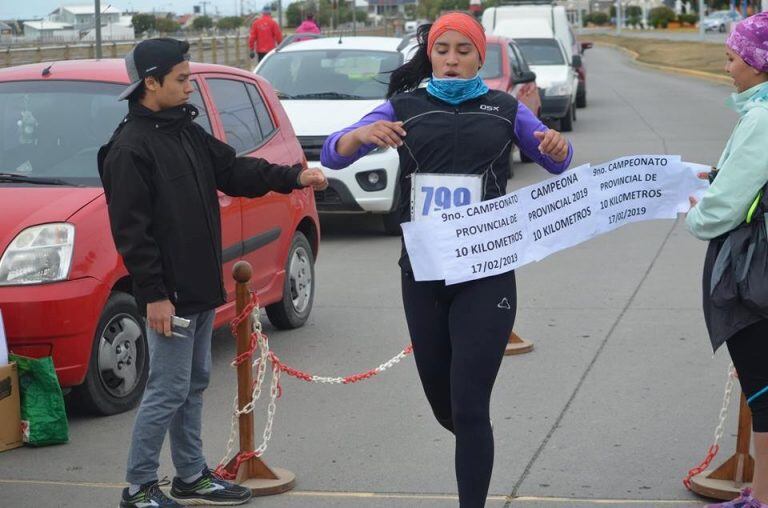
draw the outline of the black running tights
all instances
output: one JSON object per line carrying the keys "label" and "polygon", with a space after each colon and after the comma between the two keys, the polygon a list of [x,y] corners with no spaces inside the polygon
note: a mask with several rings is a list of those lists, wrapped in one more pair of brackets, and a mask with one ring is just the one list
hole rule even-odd
{"label": "black running tights", "polygon": [[514,321],[516,312],[516,289],[514,272],[449,286],[441,282],[415,282],[410,273],[404,271],[402,277],[403,302],[418,372],[428,400],[439,423],[456,436],[455,467],[461,508],[481,508],[485,506],[493,466],[494,445],[489,416],[490,396]]}

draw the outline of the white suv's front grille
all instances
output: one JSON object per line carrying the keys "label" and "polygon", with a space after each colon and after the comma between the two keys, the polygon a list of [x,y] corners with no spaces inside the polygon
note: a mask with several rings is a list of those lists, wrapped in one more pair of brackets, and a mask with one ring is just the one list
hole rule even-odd
{"label": "white suv's front grille", "polygon": [[319,161],[323,144],[327,136],[298,136],[297,138],[304,152],[307,161]]}

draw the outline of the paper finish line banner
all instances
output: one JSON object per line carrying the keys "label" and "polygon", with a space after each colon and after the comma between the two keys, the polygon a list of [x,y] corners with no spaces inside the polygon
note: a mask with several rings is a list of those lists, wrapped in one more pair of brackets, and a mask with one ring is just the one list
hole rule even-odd
{"label": "paper finish line banner", "polygon": [[504,273],[590,239],[625,224],[645,220],[676,217],[677,213],[687,210],[688,195],[699,195],[707,183],[696,178],[696,166],[682,163],[679,156],[643,155],[620,158],[597,166],[584,165],[539,183],[519,189],[504,196],[472,205],[443,210],[419,221],[403,224],[404,238],[416,281],[446,280],[447,285]]}

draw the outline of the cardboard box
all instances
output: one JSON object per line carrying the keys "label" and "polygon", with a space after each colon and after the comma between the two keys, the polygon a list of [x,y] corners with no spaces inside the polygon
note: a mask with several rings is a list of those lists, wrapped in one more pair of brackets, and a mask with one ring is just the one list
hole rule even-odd
{"label": "cardboard box", "polygon": [[18,372],[16,363],[12,363],[4,365],[0,365],[0,452],[23,446],[20,413],[20,398]]}

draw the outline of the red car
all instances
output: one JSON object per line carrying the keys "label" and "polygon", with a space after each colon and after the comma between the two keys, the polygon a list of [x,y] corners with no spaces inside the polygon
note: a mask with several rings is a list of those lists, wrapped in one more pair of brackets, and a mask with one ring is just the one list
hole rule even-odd
{"label": "red car", "polygon": [[536,75],[529,68],[520,50],[515,42],[502,36],[492,35],[486,35],[487,45],[486,58],[479,74],[490,89],[503,91],[514,95],[516,99],[524,104],[538,117],[541,110],[541,101],[536,83]]}
{"label": "red car", "polygon": [[[520,49],[514,41],[501,36],[486,34],[487,47],[485,61],[480,70],[480,76],[489,88],[506,92],[512,94],[518,101],[522,103],[538,117],[541,112],[541,100],[536,82],[536,75],[529,68]],[[531,160],[520,152],[521,162],[531,162]]]}
{"label": "red car", "polygon": [[[148,359],[143,322],[131,293],[131,281],[112,240],[103,190],[98,176],[96,154],[127,111],[127,104],[116,99],[129,80],[122,60],[67,61],[0,69],[0,305],[11,352],[34,357],[52,356],[61,385],[74,388],[71,401],[97,414],[112,414],[130,409],[139,401],[147,377]],[[272,323],[281,329],[302,326],[311,312],[314,293],[314,260],[319,250],[319,225],[312,188],[285,194],[271,193],[257,199],[233,198],[220,193],[224,269],[228,303],[217,309],[215,325],[222,326],[234,317],[234,282],[228,274],[237,260],[248,260],[254,268],[252,283]],[[196,121],[212,134],[235,148],[240,155],[253,155],[286,165],[307,164],[291,125],[272,87],[261,77],[230,67],[191,63],[194,93],[190,101],[202,111]]]}

